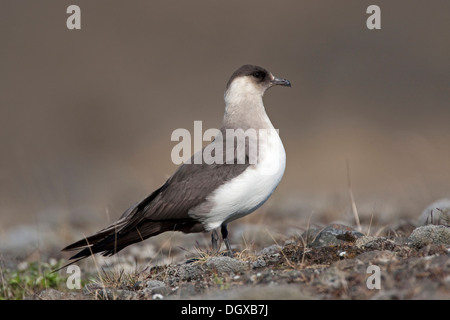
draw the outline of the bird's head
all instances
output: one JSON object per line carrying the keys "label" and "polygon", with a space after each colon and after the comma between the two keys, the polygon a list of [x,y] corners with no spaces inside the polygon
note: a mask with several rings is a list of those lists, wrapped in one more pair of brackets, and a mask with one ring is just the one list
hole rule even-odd
{"label": "bird's head", "polygon": [[233,73],[228,82],[226,87],[225,96],[226,100],[236,99],[240,100],[249,97],[262,98],[266,90],[276,85],[287,86],[291,87],[291,83],[285,79],[275,77],[267,70],[261,67],[253,65],[243,65]]}

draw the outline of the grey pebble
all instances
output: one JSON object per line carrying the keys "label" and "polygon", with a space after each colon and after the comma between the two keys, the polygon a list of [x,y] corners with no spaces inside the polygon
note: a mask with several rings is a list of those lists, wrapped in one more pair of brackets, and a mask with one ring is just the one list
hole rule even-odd
{"label": "grey pebble", "polygon": [[365,235],[359,232],[348,226],[340,224],[333,223],[324,228],[323,230],[318,233],[314,240],[311,244],[312,247],[324,247],[338,245],[356,241],[356,240],[361,237]]}
{"label": "grey pebble", "polygon": [[248,263],[228,257],[222,256],[223,257],[217,256],[219,257],[213,257],[209,259],[206,263],[206,264],[209,268],[213,269],[219,273],[219,274],[224,273],[239,273],[243,272],[248,269]]}
{"label": "grey pebble", "polygon": [[442,225],[428,225],[415,228],[408,239],[408,245],[415,248],[419,248],[419,249],[423,247],[431,244],[435,244],[450,245],[450,228]]}

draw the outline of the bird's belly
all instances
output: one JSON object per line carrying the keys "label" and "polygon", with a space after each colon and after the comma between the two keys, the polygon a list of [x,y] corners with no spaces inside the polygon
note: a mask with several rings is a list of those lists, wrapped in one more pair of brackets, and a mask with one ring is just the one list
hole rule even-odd
{"label": "bird's belly", "polygon": [[242,174],[215,190],[209,199],[213,204],[211,210],[207,215],[203,223],[206,230],[211,230],[217,228],[223,223],[227,223],[249,214],[261,206],[270,196],[278,185],[284,173],[286,158],[284,147],[277,133],[275,132],[269,136],[264,147],[260,149],[259,156],[257,164],[249,166]]}

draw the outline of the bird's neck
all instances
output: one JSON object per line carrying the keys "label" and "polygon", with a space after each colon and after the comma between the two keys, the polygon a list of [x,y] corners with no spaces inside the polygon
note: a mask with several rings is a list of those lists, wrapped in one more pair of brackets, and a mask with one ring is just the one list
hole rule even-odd
{"label": "bird's neck", "polygon": [[262,96],[240,94],[239,96],[227,95],[226,93],[225,98],[225,108],[224,117],[222,123],[222,129],[235,129],[239,128],[246,130],[250,128],[257,129],[263,129],[274,128],[266,113],[263,102]]}

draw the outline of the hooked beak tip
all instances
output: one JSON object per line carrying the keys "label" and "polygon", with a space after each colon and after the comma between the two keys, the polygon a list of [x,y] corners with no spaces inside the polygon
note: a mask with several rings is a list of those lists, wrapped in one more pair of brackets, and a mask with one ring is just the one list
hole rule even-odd
{"label": "hooked beak tip", "polygon": [[271,81],[273,85],[279,85],[284,86],[291,87],[291,82],[289,80],[285,79],[277,78],[276,77]]}

